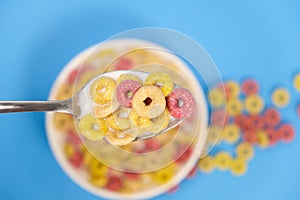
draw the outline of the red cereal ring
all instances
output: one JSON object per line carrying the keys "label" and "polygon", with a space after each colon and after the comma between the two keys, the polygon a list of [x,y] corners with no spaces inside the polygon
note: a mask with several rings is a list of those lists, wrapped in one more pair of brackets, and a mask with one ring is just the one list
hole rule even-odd
{"label": "red cereal ring", "polygon": [[125,107],[131,108],[132,106],[132,99],[134,95],[134,94],[142,85],[139,83],[133,80],[124,80],[117,86],[116,91],[116,98],[120,105],[124,106]]}
{"label": "red cereal ring", "polygon": [[274,108],[270,108],[266,110],[263,116],[263,120],[266,126],[274,127],[280,123],[281,119],[280,113],[275,109]]}
{"label": "red cereal ring", "polygon": [[70,162],[72,166],[76,168],[80,168],[82,166],[83,160],[83,154],[81,152],[77,151],[72,155],[71,159],[70,157]]}
{"label": "red cereal ring", "polygon": [[242,84],[242,90],[245,95],[257,94],[259,90],[259,86],[257,82],[256,81],[251,79],[249,79],[245,80]]}
{"label": "red cereal ring", "polygon": [[293,127],[289,124],[284,124],[280,126],[278,130],[281,140],[285,142],[290,142],[294,139],[295,133],[295,131]]}
{"label": "red cereal ring", "polygon": [[251,115],[250,114],[249,119],[251,122],[252,126],[254,130],[258,130],[262,128],[263,128],[264,124],[264,121],[262,120],[262,116],[258,115]]}
{"label": "red cereal ring", "polygon": [[256,133],[252,131],[247,131],[243,132],[243,139],[244,141],[249,143],[252,144],[257,144],[258,139]]}
{"label": "red cereal ring", "polygon": [[211,115],[211,123],[212,125],[223,126],[223,125],[228,123],[229,119],[228,115],[226,114],[225,110],[214,110]]}
{"label": "red cereal ring", "polygon": [[161,146],[161,143],[155,138],[151,139],[148,139],[144,141],[145,148],[146,148],[148,152],[151,151],[155,151],[161,148],[162,144]]}
{"label": "red cereal ring", "polygon": [[280,139],[280,137],[279,132],[274,129],[275,128],[269,127],[265,129],[265,132],[268,134],[269,138],[269,144],[272,146],[276,145]]}
{"label": "red cereal ring", "polygon": [[122,187],[122,182],[120,178],[120,177],[112,175],[112,177],[111,175],[108,179],[108,181],[105,187],[105,188],[112,191],[119,191]]}
{"label": "red cereal ring", "polygon": [[[176,158],[178,159],[174,162],[179,163],[185,163],[190,157],[192,153],[192,149],[193,151],[192,147],[189,146],[187,149],[186,146],[183,146],[179,147],[179,148],[175,157]],[[178,156],[179,154],[179,158]]]}
{"label": "red cereal ring", "polygon": [[120,57],[122,58],[119,58],[115,65],[114,69],[117,70],[129,70],[133,68],[133,63],[134,65],[133,61],[128,58],[124,57]]}
{"label": "red cereal ring", "polygon": [[175,118],[180,118],[178,119],[184,118],[188,118],[192,115],[195,110],[196,105],[195,100],[193,96],[190,92],[189,90],[182,88],[175,88],[167,98],[167,106],[171,115]]}
{"label": "red cereal ring", "polygon": [[242,125],[241,127],[242,131],[254,132],[255,131],[255,127],[253,127],[253,123],[250,117],[248,116],[244,116],[244,120]]}
{"label": "red cereal ring", "polygon": [[244,114],[241,114],[234,117],[234,123],[240,126],[241,127],[242,127],[246,117],[245,116]]}

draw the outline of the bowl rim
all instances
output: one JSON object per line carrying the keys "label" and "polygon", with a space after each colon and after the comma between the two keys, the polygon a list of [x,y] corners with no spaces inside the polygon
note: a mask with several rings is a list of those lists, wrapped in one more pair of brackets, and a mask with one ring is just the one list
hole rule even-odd
{"label": "bowl rim", "polygon": [[[71,180],[83,189],[101,198],[116,199],[148,199],[163,194],[184,180],[190,171],[191,171],[198,161],[201,151],[204,147],[204,144],[207,134],[199,134],[203,137],[197,139],[197,143],[188,161],[173,178],[172,180],[167,183],[151,189],[137,193],[126,195],[128,194],[118,194],[92,185],[86,180],[82,179],[82,174],[78,174],[67,161],[60,149],[59,142],[55,141],[59,135],[53,126],[52,120],[53,120],[54,113],[46,113],[45,121],[46,125],[46,133],[51,151],[60,167],[68,176]],[[54,95],[58,88],[65,80],[67,75],[81,63],[82,58],[89,55],[97,47],[97,51],[108,48],[113,48],[122,43],[125,44],[130,44],[132,46],[147,46],[156,47],[164,50],[165,48],[157,44],[145,40],[129,38],[125,38],[123,39],[109,39],[89,47],[80,52],[71,59],[62,69],[59,73],[53,84],[48,97],[49,100],[54,99]],[[206,133],[208,126],[208,107],[203,89],[199,83],[197,89],[201,98],[196,100],[201,104],[201,113],[202,119],[199,128],[199,132]],[[170,59],[175,63],[185,67],[185,71],[195,80],[197,80],[190,68],[184,64],[181,60],[174,56],[170,56]],[[98,48],[100,44],[102,48]]]}

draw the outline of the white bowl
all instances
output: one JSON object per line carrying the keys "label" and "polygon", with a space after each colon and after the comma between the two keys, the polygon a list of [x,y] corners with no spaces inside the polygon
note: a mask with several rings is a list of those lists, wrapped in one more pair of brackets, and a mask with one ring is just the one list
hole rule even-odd
{"label": "white bowl", "polygon": [[[197,79],[189,68],[178,57],[171,55],[165,55],[177,65],[181,67],[184,73],[188,75],[191,81],[195,83],[194,86],[197,91],[198,96],[195,97],[201,108],[200,112],[201,118],[201,123],[199,123],[199,135],[193,150],[192,154],[185,165],[173,178],[170,182],[152,189],[133,194],[127,195],[117,194],[104,189],[101,189],[94,186],[87,181],[87,176],[84,172],[78,173],[69,163],[65,157],[62,150],[63,148],[63,139],[62,134],[57,133],[52,124],[54,113],[46,113],[46,123],[47,137],[49,141],[51,149],[58,163],[66,174],[77,184],[85,190],[97,196],[108,199],[147,199],[161,194],[169,190],[183,180],[193,168],[196,164],[199,158],[201,150],[203,149],[207,133],[208,119],[208,112],[205,95]],[[66,65],[58,76],[54,83],[49,96],[49,99],[54,99],[54,96],[60,86],[72,70],[79,65],[83,58],[84,58],[97,48],[97,50],[105,49],[107,48],[120,49],[133,46],[152,47],[164,48],[160,46],[146,41],[131,39],[115,39],[106,41],[98,45],[93,46],[83,51],[76,56]]]}

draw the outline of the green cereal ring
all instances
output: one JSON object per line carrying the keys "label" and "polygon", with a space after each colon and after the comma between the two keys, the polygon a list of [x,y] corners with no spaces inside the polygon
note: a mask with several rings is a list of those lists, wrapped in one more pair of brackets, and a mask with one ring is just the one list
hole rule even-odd
{"label": "green cereal ring", "polygon": [[174,86],[174,84],[172,78],[166,73],[152,73],[147,77],[145,82],[144,85],[151,86],[159,86],[161,89],[164,95],[164,96],[168,96],[171,91],[173,90]]}
{"label": "green cereal ring", "polygon": [[148,118],[153,118],[157,117],[161,114],[162,114],[166,107],[166,102],[165,97],[163,93],[158,87],[154,86],[142,86],[134,95],[132,101],[132,108],[136,111],[138,115]]}
{"label": "green cereal ring", "polygon": [[97,104],[105,104],[111,101],[113,97],[116,84],[115,80],[112,79],[107,77],[100,77],[99,79],[95,80],[92,84],[90,91],[92,98]]}
{"label": "green cereal ring", "polygon": [[143,84],[142,80],[137,76],[132,74],[123,74],[117,79],[116,83],[117,85],[121,83],[122,81],[127,80],[133,80],[141,84]]}
{"label": "green cereal ring", "polygon": [[103,139],[105,133],[108,129],[103,120],[98,120],[91,114],[86,114],[88,115],[84,115],[80,120],[78,124],[79,132],[86,138],[93,141],[99,141],[102,139]]}

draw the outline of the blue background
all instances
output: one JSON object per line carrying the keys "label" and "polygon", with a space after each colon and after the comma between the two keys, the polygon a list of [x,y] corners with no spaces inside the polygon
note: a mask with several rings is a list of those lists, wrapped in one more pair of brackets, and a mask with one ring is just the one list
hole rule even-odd
{"label": "blue background", "polygon": [[[275,86],[285,86],[291,91],[292,99],[290,106],[281,110],[284,120],[294,124],[299,132],[300,120],[296,113],[296,104],[300,102],[300,95],[292,88],[292,78],[295,73],[300,71],[300,0],[291,0],[213,1],[198,1],[194,0],[176,1],[172,0],[130,1],[100,1],[66,0],[62,1],[40,0],[31,0],[16,1],[0,0],[0,100],[29,100],[46,99],[52,83],[64,65],[82,49],[99,42],[118,32],[133,28],[148,26],[158,26],[174,29],[190,36],[204,46],[216,63],[225,79],[233,79],[239,81],[246,77],[252,77],[260,81],[262,93],[270,105],[269,95]],[[44,114],[39,113],[0,114],[0,130],[1,134],[0,153],[0,199],[98,199],[74,184],[59,167],[50,151],[45,135]],[[207,175],[198,173],[195,178],[184,182],[176,194],[159,196],[156,200],[189,198],[244,200],[261,199],[284,200],[300,200],[300,141],[297,134],[295,141],[289,145],[282,144],[266,150],[256,150],[256,156],[250,163],[247,175],[241,178],[232,177],[229,173],[217,172]]]}

